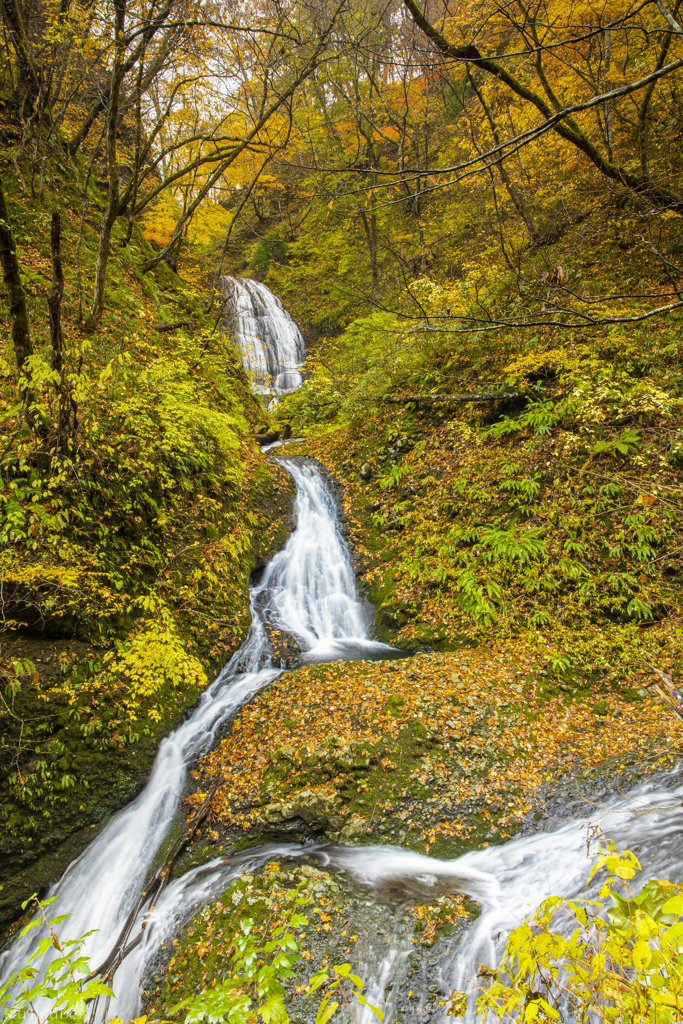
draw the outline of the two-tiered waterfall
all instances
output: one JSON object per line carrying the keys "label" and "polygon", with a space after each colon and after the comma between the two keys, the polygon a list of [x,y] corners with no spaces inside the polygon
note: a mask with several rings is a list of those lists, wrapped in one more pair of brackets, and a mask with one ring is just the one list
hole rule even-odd
{"label": "two-tiered waterfall", "polygon": [[[168,842],[172,823],[178,814],[189,765],[211,747],[217,728],[243,703],[281,673],[272,663],[266,624],[296,636],[304,661],[387,657],[398,653],[369,639],[365,614],[356,594],[349,552],[341,534],[334,503],[317,468],[308,462],[281,460],[296,483],[297,526],[284,549],[276,555],[252,592],[252,625],[246,641],[204,695],[194,714],[162,742],[149,782],[141,794],[108,825],[51,890],[57,913],[72,915],[60,929],[67,939],[94,930],[84,948],[93,965],[105,960]],[[571,820],[554,830],[443,861],[394,847],[339,847],[287,844],[254,849],[200,866],[170,883],[152,908],[144,907],[130,936],[141,939],[116,973],[113,984],[118,997],[108,1012],[127,1019],[140,1011],[140,985],[146,969],[165,940],[242,873],[278,857],[305,857],[350,875],[370,892],[391,892],[396,900],[465,891],[482,905],[482,913],[458,942],[445,951],[433,974],[442,994],[471,986],[478,962],[495,963],[507,934],[550,894],[576,895],[584,888],[592,860],[585,849],[589,819]],[[637,853],[644,866],[643,876],[683,877],[683,787],[672,774],[624,795],[608,797],[590,816],[608,836]],[[281,392],[296,387],[303,346],[297,327],[264,285],[223,278],[233,297],[234,334],[243,350],[246,366],[262,378],[261,388]],[[397,924],[394,932],[381,938],[370,935],[365,977],[367,998],[384,1006],[384,1024],[391,1024],[412,941]],[[2,978],[25,963],[42,935],[38,927],[13,944],[0,961]],[[401,1006],[401,1020],[418,1023],[438,1019],[438,1004],[421,992],[418,999]],[[363,1010],[356,1017],[364,1024]]]}

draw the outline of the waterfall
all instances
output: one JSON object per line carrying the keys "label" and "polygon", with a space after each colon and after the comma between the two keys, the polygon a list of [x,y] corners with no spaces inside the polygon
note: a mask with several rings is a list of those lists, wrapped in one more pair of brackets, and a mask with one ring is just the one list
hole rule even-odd
{"label": "waterfall", "polygon": [[299,328],[276,296],[262,283],[248,279],[240,279],[224,276],[219,279],[219,286],[226,300],[225,324],[240,350],[243,364],[251,375],[253,388],[264,395],[282,395],[297,389],[302,383],[301,366],[305,357],[305,343]]}
{"label": "waterfall", "polygon": [[[569,821],[553,831],[517,838],[504,845],[471,852],[453,860],[441,860],[396,847],[374,846],[348,848],[328,845],[273,844],[215,860],[192,870],[170,884],[147,917],[143,940],[122,965],[114,987],[122,993],[115,1011],[125,1018],[139,1012],[138,992],[141,980],[163,944],[180,931],[200,907],[214,900],[244,872],[257,870],[271,860],[308,859],[331,871],[343,871],[379,898],[424,903],[449,893],[466,893],[480,904],[483,912],[444,952],[432,976],[440,991],[437,998],[446,999],[453,989],[475,992],[478,963],[494,966],[500,959],[508,934],[552,894],[573,898],[594,898],[603,878],[596,878],[587,890],[585,885],[597,851],[588,852],[589,829],[598,822],[603,833],[617,842],[619,848],[636,852],[643,866],[639,884],[651,877],[683,878],[683,787],[673,772],[608,800],[589,817]],[[368,936],[376,960],[370,973],[363,972],[366,998],[384,1010],[384,1023],[443,1019],[422,991],[419,1002],[400,1001],[401,983],[405,991],[407,956],[416,949],[397,912],[390,948]],[[376,1018],[365,1008],[356,1009],[357,1024],[376,1024]],[[477,1020],[471,996],[467,1021]],[[394,985],[392,995],[386,995],[390,982]]]}
{"label": "waterfall", "polygon": [[[176,814],[185,784],[188,765],[209,749],[218,726],[282,671],[273,665],[266,624],[298,637],[303,661],[318,662],[339,659],[393,657],[399,654],[391,647],[368,639],[367,623],[355,590],[349,552],[338,524],[334,502],[318,470],[307,462],[280,460],[295,480],[297,525],[283,550],[274,557],[259,583],[251,588],[252,625],[246,640],[202,698],[195,712],[161,743],[149,782],[140,795],[111,821],[48,893],[56,898],[55,911],[72,916],[61,929],[65,938],[74,938],[94,929],[84,948],[94,967],[106,958],[139,897]],[[5,977],[24,964],[44,933],[38,927],[19,940],[0,959],[0,977]]]}
{"label": "waterfall", "polygon": [[[112,819],[48,894],[56,898],[55,913],[72,915],[59,929],[65,940],[90,932],[83,951],[95,967],[106,958],[167,844],[172,823],[177,819],[189,766],[210,748],[219,725],[282,671],[274,662],[267,629],[277,629],[297,639],[302,663],[400,656],[401,652],[369,639],[365,613],[356,593],[350,555],[339,525],[333,500],[317,468],[304,460],[279,459],[296,484],[297,526],[283,550],[274,557],[251,592],[252,625],[244,643],[203,696],[194,713],[161,743],[150,779],[138,798]],[[332,871],[342,871],[378,897],[423,902],[448,893],[466,893],[480,903],[483,913],[443,952],[433,977],[444,999],[454,988],[471,990],[479,961],[493,966],[500,957],[507,935],[549,895],[577,896],[583,892],[591,863],[586,847],[590,824],[598,821],[603,832],[640,856],[645,877],[683,878],[683,788],[674,773],[609,799],[588,818],[569,821],[554,830],[443,861],[396,847],[281,844],[253,849],[197,867],[167,885],[153,907],[145,906],[130,936],[140,939],[116,972],[113,984],[117,997],[108,1012],[129,1019],[140,1011],[140,984],[163,943],[245,871],[256,869],[272,859],[309,858]],[[299,385],[304,346],[297,326],[263,284],[223,277],[223,289],[231,304],[232,331],[261,391],[280,394]],[[364,969],[367,997],[384,1008],[386,1024],[397,1017],[412,1024],[438,1019],[439,1013],[423,991],[416,1005],[400,999],[413,939],[397,918],[389,949],[370,934],[371,970]],[[45,933],[36,927],[0,956],[0,979],[24,965]],[[376,1024],[361,1007],[356,1012],[357,1024]]]}

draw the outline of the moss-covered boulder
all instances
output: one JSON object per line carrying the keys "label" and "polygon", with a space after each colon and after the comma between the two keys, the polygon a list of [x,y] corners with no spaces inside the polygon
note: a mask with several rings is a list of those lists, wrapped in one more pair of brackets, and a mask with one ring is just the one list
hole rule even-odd
{"label": "moss-covered boulder", "polygon": [[[307,994],[307,982],[321,967],[350,963],[371,996],[367,965],[377,963],[395,943],[412,955],[397,958],[397,969],[392,980],[396,1002],[410,1006],[415,992],[435,985],[437,958],[422,959],[423,950],[441,951],[441,945],[463,928],[477,908],[461,895],[438,896],[425,903],[400,899],[377,901],[351,883],[346,875],[334,874],[311,863],[278,858],[258,870],[246,872],[215,900],[198,910],[183,932],[166,942],[143,982],[143,1007],[148,1019],[166,1020],[177,1015],[171,1010],[180,1002],[198,994],[233,976],[236,947],[246,928],[261,948],[290,917],[294,898],[304,901],[294,908],[304,919],[292,933],[292,947],[288,951],[293,976],[285,982],[285,1003],[290,1017],[294,1022],[314,1021],[321,993]],[[249,986],[243,986],[250,996],[256,996]],[[269,963],[265,953],[259,963]]]}
{"label": "moss-covered boulder", "polygon": [[605,786],[615,786],[652,769],[654,755],[659,767],[675,758],[683,745],[683,723],[672,716],[634,680],[620,682],[600,673],[589,679],[559,675],[514,659],[503,645],[442,654],[422,654],[410,660],[312,666],[280,677],[238,713],[218,747],[204,759],[197,774],[197,793],[187,801],[192,809],[216,779],[221,779],[213,803],[213,819],[184,861],[185,866],[216,854],[282,837],[350,843],[389,842],[446,857],[506,839],[523,827],[530,827],[546,805],[566,802],[569,789],[590,796]]}

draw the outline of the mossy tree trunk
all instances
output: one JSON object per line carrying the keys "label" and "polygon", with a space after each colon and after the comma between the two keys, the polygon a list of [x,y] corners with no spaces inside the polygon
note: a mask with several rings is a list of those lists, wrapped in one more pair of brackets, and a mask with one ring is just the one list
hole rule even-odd
{"label": "mossy tree trunk", "polygon": [[123,58],[126,44],[124,34],[126,7],[126,0],[114,0],[115,12],[115,47],[106,123],[106,143],[108,178],[108,202],[101,224],[92,307],[83,327],[86,331],[93,332],[103,315],[106,284],[106,272],[110,249],[111,234],[119,211],[119,178],[117,156],[117,133],[120,90],[125,68]]}
{"label": "mossy tree trunk", "polygon": [[1,0],[0,9],[11,45],[15,52],[17,81],[14,91],[14,102],[18,113],[22,121],[34,114],[40,95],[40,82],[29,53],[24,22],[21,7],[17,0]]}
{"label": "mossy tree trunk", "polygon": [[51,250],[53,275],[52,288],[47,300],[49,310],[51,337],[51,368],[62,375],[63,367],[63,335],[61,323],[61,307],[64,291],[64,282],[61,255],[61,220],[58,212],[53,212],[51,224]]}
{"label": "mossy tree trunk", "polygon": [[73,397],[73,392],[66,375],[63,343],[64,343],[61,319],[61,309],[64,292],[64,281],[61,251],[61,220],[59,212],[53,212],[51,227],[52,288],[47,300],[49,312],[51,339],[51,366],[61,377],[56,385],[59,398],[59,407],[56,446],[57,451],[66,455],[75,445],[75,436],[77,424],[77,406]]}
{"label": "mossy tree trunk", "polygon": [[16,246],[10,222],[8,209],[1,178],[0,180],[0,257],[10,305],[11,327],[11,336],[18,369],[22,371],[26,361],[32,354],[33,350],[30,329],[30,323],[25,294],[20,275],[20,269],[16,253]]}

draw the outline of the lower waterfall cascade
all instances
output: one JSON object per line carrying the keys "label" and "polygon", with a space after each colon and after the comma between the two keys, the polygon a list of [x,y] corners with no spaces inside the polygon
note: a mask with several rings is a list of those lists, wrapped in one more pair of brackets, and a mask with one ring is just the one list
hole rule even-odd
{"label": "lower waterfall cascade", "polygon": [[[334,500],[319,469],[312,462],[280,456],[277,461],[295,480],[297,525],[283,549],[275,555],[251,589],[251,626],[246,640],[204,694],[194,712],[161,743],[149,780],[139,796],[112,819],[48,892],[57,913],[71,915],[60,931],[67,940],[91,932],[83,951],[94,967],[107,959],[180,817],[189,768],[210,749],[218,730],[239,708],[284,671],[274,658],[268,631],[273,628],[293,637],[300,651],[298,664],[401,657],[406,654],[370,638],[367,613],[357,595],[350,553],[340,527]],[[479,962],[495,965],[510,931],[552,894],[572,897],[584,892],[592,860],[586,848],[590,825],[595,823],[621,847],[635,851],[643,866],[642,877],[683,878],[683,788],[675,773],[661,773],[627,793],[610,796],[588,816],[566,820],[550,830],[471,852],[452,860],[441,860],[399,847],[277,843],[221,857],[190,870],[169,883],[154,904],[143,906],[131,935],[139,939],[116,972],[112,983],[116,996],[107,1012],[127,1020],[138,1015],[146,976],[165,941],[178,933],[200,908],[218,897],[235,879],[276,859],[308,860],[331,871],[343,872],[367,895],[402,906],[416,900],[461,892],[480,903],[482,914],[444,946],[431,977],[444,999],[454,989],[471,990]],[[227,317],[258,391],[283,395],[299,386],[305,348],[299,328],[264,284],[222,277],[222,287],[230,306]],[[367,936],[368,957],[364,968],[365,996],[384,1010],[384,1024],[394,1021],[407,961],[414,948],[397,911],[394,930],[383,938]],[[0,983],[25,963],[46,932],[37,927],[0,954]],[[401,1020],[419,1024],[444,1017],[423,991],[409,1010],[401,1006]],[[369,1024],[376,1019],[365,1007],[356,1009],[357,1024]],[[467,1020],[477,1019],[471,998]]]}
{"label": "lower waterfall cascade", "polygon": [[[203,696],[194,713],[161,743],[149,781],[138,797],[107,824],[100,834],[68,868],[61,880],[48,893],[58,899],[59,912],[71,914],[64,936],[72,939],[96,928],[97,932],[88,939],[85,951],[94,967],[107,957],[140,894],[177,813],[189,765],[209,749],[219,725],[283,670],[273,665],[266,623],[296,636],[303,650],[301,662],[402,656],[402,652],[370,639],[364,610],[357,596],[349,551],[338,524],[334,503],[319,471],[311,464],[283,459],[279,461],[295,480],[297,525],[284,548],[270,562],[258,583],[251,588],[252,625],[245,641]],[[25,963],[44,933],[38,927],[13,944],[0,958],[0,977],[4,978]]]}
{"label": "lower waterfall cascade", "polygon": [[[274,844],[215,859],[192,870],[169,885],[147,918],[143,941],[129,956],[120,970],[125,1002],[116,1009],[132,1015],[140,1010],[136,997],[147,966],[153,961],[163,943],[177,933],[199,908],[215,899],[244,872],[253,871],[273,860],[306,858],[321,867],[345,873],[379,899],[420,902],[453,893],[465,893],[480,904],[483,913],[449,943],[432,976],[443,999],[454,989],[473,992],[479,963],[496,966],[511,930],[529,917],[548,896],[561,894],[569,898],[594,898],[603,880],[598,877],[587,887],[588,872],[596,856],[587,850],[591,827],[596,825],[622,849],[628,848],[637,854],[643,867],[642,877],[683,877],[683,787],[675,771],[637,786],[628,794],[615,796],[587,817],[573,819],[548,832],[515,838],[506,844],[469,852],[454,860],[441,860],[398,847]],[[408,955],[414,951],[412,938],[401,925],[400,915],[396,915],[396,925],[389,937],[389,949],[380,936],[370,939],[374,960],[364,978],[366,998],[383,1010],[385,1024],[394,1020],[397,993],[405,973]],[[424,992],[411,1018],[402,1005],[402,1019],[424,1020],[428,1001]],[[373,1024],[377,1018],[362,1005],[355,1010],[358,1024]],[[478,1020],[471,996],[466,1021]]]}

